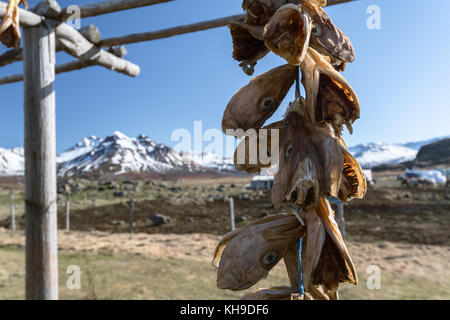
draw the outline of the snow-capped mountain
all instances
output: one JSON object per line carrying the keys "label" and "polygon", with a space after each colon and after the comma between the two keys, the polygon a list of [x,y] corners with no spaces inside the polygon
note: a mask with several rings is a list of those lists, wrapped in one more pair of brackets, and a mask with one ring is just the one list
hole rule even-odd
{"label": "snow-capped mountain", "polygon": [[16,148],[9,150],[0,148],[0,176],[8,176],[23,175],[24,171],[24,157],[23,148]]}
{"label": "snow-capped mountain", "polygon": [[192,151],[182,152],[180,153],[185,161],[195,164],[197,164],[203,167],[215,170],[222,171],[235,171],[233,159],[229,158],[220,157],[212,153],[202,152],[204,153],[196,153]]}
{"label": "snow-capped mountain", "polygon": [[85,137],[74,146],[67,150],[57,156],[57,162],[60,163],[68,162],[88,152],[92,151],[95,147],[99,145],[102,140],[102,139],[95,136],[90,136],[92,137]]}
{"label": "snow-capped mountain", "polygon": [[167,173],[173,171],[192,171],[202,169],[196,164],[185,161],[180,154],[168,147],[162,144],[158,144],[145,135],[141,135],[136,138],[131,138],[120,132],[117,131],[104,139],[100,139],[94,136],[89,138],[85,138],[71,148],[59,155],[58,176],[70,176],[91,173],[99,173],[97,174],[109,173],[120,174],[132,172],[146,172]]}
{"label": "snow-capped mountain", "polygon": [[448,137],[442,137],[423,141],[400,144],[370,143],[357,145],[348,149],[350,152],[360,164],[363,168],[372,168],[379,165],[388,164],[398,164],[403,162],[415,160],[420,149],[424,146],[437,141],[444,139]]}
{"label": "snow-capped mountain", "polygon": [[[157,143],[145,135],[141,135],[136,138],[131,138],[117,131],[104,139],[94,136],[84,138],[72,147],[58,155],[58,175],[68,177],[76,175],[97,174],[120,174],[132,172],[159,173],[157,174],[200,172],[230,172],[235,171],[232,159],[220,157],[211,153],[205,153],[185,152],[179,153],[166,145]],[[348,149],[365,169],[384,164],[396,164],[416,159],[418,153],[421,147],[448,137],[443,137],[425,141],[402,144],[395,144],[373,143],[361,144]],[[9,150],[0,148],[0,176],[24,175],[24,148],[16,148]]]}
{"label": "snow-capped mountain", "polygon": [[370,143],[359,145],[349,148],[350,153],[351,153],[363,168],[371,168],[383,164],[396,164],[404,162],[413,160],[416,158],[418,151],[416,150],[399,145],[392,145],[380,143]]}

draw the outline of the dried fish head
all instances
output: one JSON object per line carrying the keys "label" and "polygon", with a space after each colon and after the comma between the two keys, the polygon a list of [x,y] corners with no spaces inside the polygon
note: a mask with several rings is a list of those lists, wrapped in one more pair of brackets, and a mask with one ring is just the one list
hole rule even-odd
{"label": "dried fish head", "polygon": [[227,130],[239,130],[258,129],[262,127],[267,119],[271,117],[278,108],[290,89],[293,85],[296,78],[297,72],[296,67],[288,65],[284,65],[267,72],[251,80],[249,84],[238,91],[229,102],[224,113],[222,121],[222,128],[224,133],[236,136],[237,134],[227,132]]}
{"label": "dried fish head", "polygon": [[218,267],[217,274],[217,284],[219,288],[240,291],[249,288],[268,275],[269,271],[278,263],[285,253],[290,245],[296,241],[303,235],[304,229],[295,216],[291,215],[279,215],[268,217],[241,229],[232,232],[223,237],[217,246],[214,259],[213,264]]}
{"label": "dried fish head", "polygon": [[314,145],[323,169],[323,174],[322,189],[323,195],[328,196],[337,197],[340,189],[344,165],[344,159],[341,146],[338,139],[333,135],[333,130],[329,124],[325,123],[322,127],[320,126],[307,125],[307,126],[311,140]]}
{"label": "dried fish head", "polygon": [[312,19],[312,28],[310,42],[310,46],[322,54],[331,57],[331,63],[336,69],[343,70],[346,62],[353,62],[355,58],[355,54],[353,46],[349,38],[337,27],[333,23],[329,17],[322,8],[305,4],[303,7],[304,9]]}
{"label": "dried fish head", "polygon": [[274,180],[274,185],[272,191],[272,201],[275,206],[279,207],[285,199],[290,201],[302,207],[316,206],[322,192],[321,184],[323,173],[317,153],[313,144],[310,139],[301,116],[297,112],[293,111],[287,114],[280,147],[279,168]]}
{"label": "dried fish head", "polygon": [[247,16],[246,23],[252,24],[265,25],[271,17],[276,11],[279,8],[291,0],[244,0],[242,7],[246,12]]}
{"label": "dried fish head", "polygon": [[[314,299],[325,300],[329,299],[333,300],[338,298],[337,290],[340,283],[352,283],[357,285],[358,281],[357,273],[334,217],[334,213],[328,200],[322,198],[316,208],[310,208],[303,211],[303,217],[306,224],[306,232],[302,239],[302,262],[303,282],[306,292],[309,292]],[[298,251],[295,245],[291,245],[285,254],[284,259],[290,280],[291,286],[298,287]]]}
{"label": "dried fish head", "polygon": [[307,50],[309,44],[312,26],[310,16],[303,11],[301,6],[290,4],[286,4],[276,11],[267,24],[264,31],[264,37],[266,46],[272,51],[286,60],[290,64],[298,66],[302,62],[305,57]]}
{"label": "dried fish head", "polygon": [[254,73],[254,68],[258,61],[267,55],[269,52],[263,40],[263,26],[259,26],[249,25],[243,22],[232,22],[229,26],[233,42],[233,58],[241,63],[240,65],[246,74],[251,75]]}
{"label": "dried fish head", "polygon": [[362,169],[359,164],[356,160],[345,148],[341,148],[344,160],[343,179],[342,179],[339,193],[339,197],[341,201],[347,202],[353,199],[363,199],[367,191],[367,182],[364,174]]}
{"label": "dried fish head", "polygon": [[[336,221],[334,217],[334,212],[331,207],[330,203],[327,199],[323,198],[319,201],[319,205],[317,209],[317,213],[322,220],[327,236],[333,245],[332,252],[339,256],[340,262],[327,270],[336,270],[336,277],[338,277],[340,282],[347,282],[356,285],[358,284],[358,278],[355,266],[354,265]],[[330,263],[334,261],[333,259],[329,259]],[[337,268],[341,269],[337,273]]]}
{"label": "dried fish head", "polygon": [[351,126],[360,115],[360,105],[356,94],[352,88],[341,74],[335,70],[327,60],[322,55],[312,48],[308,48],[308,53],[301,65],[302,75],[302,83],[306,90],[307,110],[310,121],[314,124],[318,122],[327,122],[333,125],[336,135],[340,137],[342,130],[344,124],[352,134],[353,130]]}

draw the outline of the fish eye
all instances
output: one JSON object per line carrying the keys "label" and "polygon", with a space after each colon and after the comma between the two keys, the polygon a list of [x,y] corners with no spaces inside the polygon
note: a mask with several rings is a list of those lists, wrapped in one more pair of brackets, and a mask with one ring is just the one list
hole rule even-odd
{"label": "fish eye", "polygon": [[291,153],[293,148],[292,149],[292,145],[289,145],[287,149],[286,148],[285,157],[288,158],[289,158],[289,157]]}
{"label": "fish eye", "polygon": [[322,29],[320,25],[314,24],[312,29],[311,32],[312,35],[317,38],[321,36],[322,34]]}
{"label": "fish eye", "polygon": [[263,258],[263,265],[268,267],[273,265],[278,259],[278,254],[275,252],[269,252],[265,254]]}
{"label": "fish eye", "polygon": [[275,106],[275,102],[274,99],[270,98],[265,98],[262,102],[261,108],[263,112],[273,111],[271,110],[273,110]]}

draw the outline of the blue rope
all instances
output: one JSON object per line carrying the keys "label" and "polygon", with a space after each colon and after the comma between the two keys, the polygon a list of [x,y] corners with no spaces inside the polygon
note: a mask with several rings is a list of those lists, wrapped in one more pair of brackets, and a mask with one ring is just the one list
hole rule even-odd
{"label": "blue rope", "polygon": [[303,283],[302,264],[302,260],[301,256],[302,250],[302,239],[301,237],[298,241],[298,247],[299,265],[299,285],[298,290],[302,297],[305,295],[304,285]]}
{"label": "blue rope", "polygon": [[[302,264],[302,238],[300,237],[298,241],[298,259],[299,273],[299,277],[298,290],[302,297],[304,297],[305,293],[303,281]],[[300,214],[302,210],[301,210],[300,206],[297,210],[297,213]]]}
{"label": "blue rope", "polygon": [[328,198],[329,202],[330,202],[334,204],[346,204],[337,198],[333,197],[330,197]]}

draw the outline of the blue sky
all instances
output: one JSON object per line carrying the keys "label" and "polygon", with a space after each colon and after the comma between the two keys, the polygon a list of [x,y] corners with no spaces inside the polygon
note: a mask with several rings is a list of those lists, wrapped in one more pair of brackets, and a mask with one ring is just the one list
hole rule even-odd
{"label": "blue sky", "polygon": [[[127,59],[141,66],[141,75],[135,79],[98,67],[56,76],[57,122],[57,149],[59,153],[85,136],[94,135],[103,137],[118,129],[131,137],[143,133],[155,140],[172,146],[177,143],[170,141],[171,133],[178,128],[193,130],[194,120],[203,120],[203,129],[220,128],[223,111],[232,95],[250,80],[241,70],[232,57],[232,42],[227,27],[138,44],[128,45]],[[450,39],[448,33],[450,29],[450,0],[360,0],[326,8],[331,18],[351,39],[356,51],[356,61],[347,67],[344,75],[358,94],[361,104],[361,117],[354,126],[354,136],[344,135],[349,145],[367,142],[380,141],[391,143],[421,140],[450,134],[449,124],[450,114]],[[95,24],[100,28],[103,38],[154,30],[242,13],[241,8],[242,0],[178,0],[173,2],[82,20],[81,25]],[[23,84],[19,83],[0,86],[0,146],[6,148],[23,145]],[[382,30],[369,30],[366,26],[368,6],[374,4],[381,8]],[[255,74],[260,74],[284,62],[271,53],[257,65]],[[17,63],[0,69],[0,77],[21,72],[23,64]],[[276,113],[272,120],[279,121],[293,92]],[[57,62],[61,63],[72,60],[64,53],[57,53]],[[60,0],[61,7],[73,4],[73,0]],[[83,1],[78,4],[90,3],[95,0]]]}

